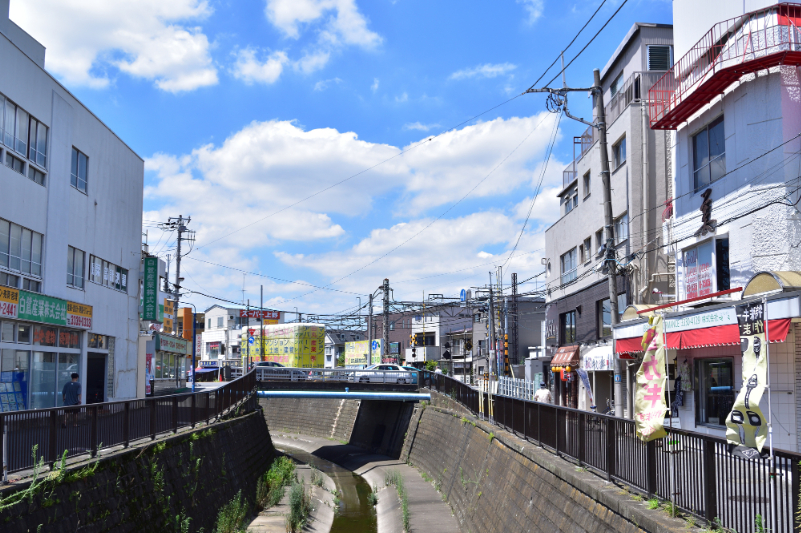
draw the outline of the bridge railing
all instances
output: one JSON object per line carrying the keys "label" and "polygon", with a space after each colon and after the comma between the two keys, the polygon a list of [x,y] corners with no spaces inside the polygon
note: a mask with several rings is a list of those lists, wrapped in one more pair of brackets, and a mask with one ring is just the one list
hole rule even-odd
{"label": "bridge railing", "polygon": [[277,381],[284,381],[303,382],[307,381],[326,382],[359,383],[404,384],[414,385],[418,384],[419,372],[415,371],[381,370],[374,370],[350,368],[298,368],[257,366],[254,370],[258,382]]}
{"label": "bridge railing", "polygon": [[98,450],[120,446],[127,447],[130,442],[145,438],[155,439],[157,434],[170,432],[175,433],[181,428],[192,427],[201,422],[208,422],[241,405],[248,411],[256,409],[256,375],[251,372],[212,391],[65,407],[0,413],[0,426],[2,430],[3,482],[7,481],[7,473],[31,469],[40,458],[48,465],[52,465],[61,459],[65,451],[67,458],[88,454],[95,456]]}
{"label": "bridge railing", "polygon": [[801,499],[799,469],[801,454],[776,449],[773,468],[768,458],[745,459],[732,455],[725,439],[678,429],[669,429],[667,438],[644,443],[636,437],[634,421],[502,395],[493,395],[491,403],[486,392],[480,397],[477,390],[445,375],[421,372],[421,384],[451,397],[477,415],[485,415],[488,421],[610,480],[630,486],[653,498],[674,501],[679,510],[714,523],[717,519],[726,530],[753,531],[758,515],[768,531],[779,533],[801,532],[801,513],[796,512]]}

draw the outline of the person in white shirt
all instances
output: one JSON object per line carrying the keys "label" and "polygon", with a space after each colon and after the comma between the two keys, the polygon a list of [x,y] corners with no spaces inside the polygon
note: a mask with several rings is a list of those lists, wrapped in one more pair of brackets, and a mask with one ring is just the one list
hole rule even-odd
{"label": "person in white shirt", "polygon": [[441,370],[438,365],[435,370],[435,374],[442,374],[442,370]]}
{"label": "person in white shirt", "polygon": [[545,382],[540,382],[540,389],[535,393],[534,397],[534,401],[550,404],[552,403],[552,397],[550,391],[546,387]]}

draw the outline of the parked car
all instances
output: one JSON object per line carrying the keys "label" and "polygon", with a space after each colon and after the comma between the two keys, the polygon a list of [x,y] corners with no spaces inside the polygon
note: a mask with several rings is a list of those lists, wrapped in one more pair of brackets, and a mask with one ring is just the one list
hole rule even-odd
{"label": "parked car", "polygon": [[297,368],[288,368],[274,362],[275,366],[259,365],[256,370],[257,372],[257,379],[266,381],[270,380],[283,381],[303,381],[309,379],[308,372]]}
{"label": "parked car", "polygon": [[352,381],[363,383],[390,383],[411,384],[416,377],[410,372],[397,365],[391,364],[378,364],[368,366],[362,371],[357,371],[353,373]]}
{"label": "parked car", "polygon": [[412,374],[413,378],[412,384],[417,384],[418,382],[418,375],[419,371],[417,368],[408,366],[402,366],[401,368],[408,371]]}
{"label": "parked car", "polygon": [[255,363],[256,368],[257,367],[279,367],[283,368],[285,366],[281,364],[276,362],[270,361],[261,361]]}

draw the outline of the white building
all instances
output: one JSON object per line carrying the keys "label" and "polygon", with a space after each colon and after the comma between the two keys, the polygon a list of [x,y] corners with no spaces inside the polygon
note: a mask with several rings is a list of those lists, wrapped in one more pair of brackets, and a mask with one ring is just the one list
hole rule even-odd
{"label": "white building", "polygon": [[339,356],[345,354],[345,343],[364,340],[368,337],[364,332],[326,328],[325,345],[325,356],[324,358],[325,368],[332,368],[336,367]]}
{"label": "white building", "polygon": [[406,364],[416,363],[423,364],[427,361],[436,361],[440,359],[443,353],[447,335],[452,332],[462,331],[466,328],[472,327],[473,316],[469,309],[456,306],[446,306],[432,312],[422,313],[414,316],[412,321],[411,334],[415,336],[415,354],[412,356],[412,348],[407,348],[405,354]]}
{"label": "white building", "polygon": [[1,137],[0,208],[0,367],[3,382],[0,391],[0,410],[54,407],[61,404],[61,389],[73,371],[79,374],[85,402],[135,398],[137,381],[138,293],[144,164],[141,158],[45,70],[45,48],[9,19],[9,0],[0,0],[0,50],[4,75],[0,77]]}
{"label": "white building", "polygon": [[[261,320],[256,318],[259,310],[252,307],[248,308],[244,306],[228,306],[214,305],[205,310],[205,329],[203,333],[202,355],[198,354],[198,358],[204,360],[234,360],[241,361],[242,352],[240,335],[242,327],[250,325],[255,328],[261,324]],[[264,320],[264,324],[275,324],[284,322],[283,312],[265,310],[266,313],[277,314],[279,318],[269,318]],[[246,318],[249,311],[252,318]]]}

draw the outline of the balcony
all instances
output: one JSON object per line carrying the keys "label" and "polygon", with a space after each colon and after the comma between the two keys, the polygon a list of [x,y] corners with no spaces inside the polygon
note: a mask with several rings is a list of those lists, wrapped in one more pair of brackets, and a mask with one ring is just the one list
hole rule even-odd
{"label": "balcony", "polygon": [[801,32],[798,27],[801,22],[801,5],[781,3],[716,24],[659,80],[649,89],[649,116],[652,129],[670,130],[676,128],[744,75],[780,65],[801,65]]}

